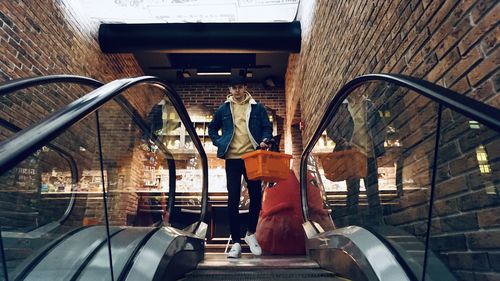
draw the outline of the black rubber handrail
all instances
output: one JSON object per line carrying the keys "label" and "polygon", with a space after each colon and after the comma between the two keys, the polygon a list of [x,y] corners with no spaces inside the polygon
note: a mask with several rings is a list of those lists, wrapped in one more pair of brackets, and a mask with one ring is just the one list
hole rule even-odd
{"label": "black rubber handrail", "polygon": [[6,95],[16,91],[35,86],[57,83],[72,83],[90,86],[97,88],[103,85],[103,83],[97,80],[90,78],[82,76],[72,75],[46,75],[48,76],[35,77],[27,78],[12,80],[0,84],[0,96]]}
{"label": "black rubber handrail", "polygon": [[[88,86],[95,88],[101,87],[104,83],[95,79],[87,77],[75,75],[49,75],[37,77],[33,77],[18,79],[0,83],[0,96],[5,96],[20,90],[43,85],[59,83],[71,83]],[[47,145],[51,148],[57,151],[61,156],[67,160],[70,165],[70,168],[72,172],[72,181],[74,184],[78,182],[78,174],[76,162],[74,160],[70,155],[61,149],[51,145]],[[69,205],[62,217],[59,219],[59,223],[63,223],[69,216],[75,204],[75,195],[72,193]],[[22,129],[5,120],[1,120],[1,125],[12,131],[18,132]]]}
{"label": "black rubber handrail", "polygon": [[442,105],[460,113],[469,118],[485,125],[497,131],[500,131],[500,110],[466,96],[457,93],[451,90],[432,83],[427,81],[399,74],[369,74],[355,78],[342,87],[333,98],[326,109],[317,129],[306,145],[301,156],[300,169],[301,199],[303,220],[308,222],[307,188],[307,158],[321,135],[333,118],[344,99],[352,92],[359,87],[368,82],[379,81],[386,82],[407,88]]}
{"label": "black rubber handrail", "polygon": [[[103,85],[103,83],[97,80],[83,76],[71,75],[47,75],[47,76],[23,78],[0,83],[0,96],[5,96],[17,91],[32,87],[49,84],[60,83],[72,83],[89,86],[97,88]],[[67,160],[70,165],[72,176],[72,183],[78,182],[78,175],[76,162],[74,160],[71,156],[59,148],[49,145],[49,147],[57,151],[61,156]],[[61,224],[68,218],[72,211],[75,203],[75,194],[72,192],[69,204],[64,214],[58,221]],[[14,132],[20,131],[22,129],[5,120],[1,120],[1,125]],[[4,267],[6,276],[6,278],[8,277],[5,265]],[[2,252],[4,246],[0,245]],[[0,243],[2,242],[0,236]]]}
{"label": "black rubber handrail", "polygon": [[116,97],[129,88],[142,84],[149,84],[161,88],[177,110],[181,120],[185,125],[187,131],[202,160],[202,208],[198,226],[203,222],[206,213],[208,194],[208,159],[201,143],[196,133],[190,118],[181,99],[175,91],[170,87],[162,82],[159,78],[150,76],[143,76],[141,77],[121,79],[110,82],[80,98],[48,116],[38,123],[20,132],[11,138],[0,143],[0,174],[5,172],[62,133],[74,124],[85,117],[94,112],[107,102]]}

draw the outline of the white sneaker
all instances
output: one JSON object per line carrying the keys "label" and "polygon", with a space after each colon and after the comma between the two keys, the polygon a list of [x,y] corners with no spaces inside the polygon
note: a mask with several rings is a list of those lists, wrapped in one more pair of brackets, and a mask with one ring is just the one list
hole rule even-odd
{"label": "white sneaker", "polygon": [[227,255],[227,258],[240,258],[241,256],[241,245],[238,243],[234,243],[231,249]]}
{"label": "white sneaker", "polygon": [[249,234],[247,233],[244,240],[248,245],[253,255],[259,256],[262,254],[262,250],[256,238],[255,234]]}

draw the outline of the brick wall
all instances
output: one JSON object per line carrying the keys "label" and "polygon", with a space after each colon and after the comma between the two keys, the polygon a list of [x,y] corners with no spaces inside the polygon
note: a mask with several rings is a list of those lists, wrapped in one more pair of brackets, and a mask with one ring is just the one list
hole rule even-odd
{"label": "brick wall", "polygon": [[[370,73],[400,73],[424,79],[452,89],[461,94],[475,98],[496,107],[500,106],[498,93],[499,57],[498,45],[500,4],[496,1],[396,1],[301,1],[299,15],[303,31],[301,54],[291,54],[286,76],[287,124],[292,123],[291,110],[300,102],[305,128],[303,135],[305,145],[316,129],[327,103],[344,84],[359,75]],[[449,112],[443,115],[448,126],[442,130],[444,142],[439,160],[437,199],[434,206],[431,247],[455,273],[460,280],[495,280],[499,278],[496,252],[500,246],[498,239],[498,222],[492,218],[492,212],[498,212],[498,193],[487,188],[499,189],[495,175],[498,171],[498,152],[493,147],[498,138],[483,128],[479,131],[471,130],[467,120]],[[426,104],[415,99],[415,111],[406,112],[406,123],[394,127],[406,136],[404,158],[401,178],[415,178],[419,186],[424,187],[421,191],[412,193],[406,192],[397,199],[396,211],[386,218],[386,222],[403,228],[418,236],[422,236],[426,229],[424,214],[428,211],[430,174],[429,170],[432,163],[432,137],[421,138],[432,131],[432,120],[425,120],[425,115],[433,111]],[[476,149],[483,144],[487,152],[493,174],[488,175],[480,172],[476,157]],[[391,108],[393,116],[413,103],[406,101],[401,108]],[[425,140],[412,149],[408,148],[420,141]]]}
{"label": "brick wall", "polygon": [[[175,89],[182,98],[186,107],[202,104],[208,108],[214,110],[223,102],[226,100],[226,97],[229,93],[228,84],[218,83],[192,83],[190,84],[175,84],[173,85]],[[277,87],[273,89],[266,89],[259,83],[248,83],[248,90],[254,99],[259,102],[275,111],[276,115],[285,118],[285,102],[284,89],[280,87]]]}
{"label": "brick wall", "polygon": [[[0,82],[24,77],[55,74],[70,74],[88,76],[106,82],[119,78],[142,75],[142,71],[132,55],[106,55],[100,52],[97,40],[97,25],[90,23],[70,1],[0,1],[0,44],[2,52],[0,59]],[[65,84],[44,86],[21,91],[7,97],[0,97],[0,117],[22,128],[32,124],[54,111],[89,92],[91,88]],[[85,121],[81,122],[57,139],[56,143],[70,152],[78,163],[80,173],[86,169],[98,168],[95,161],[95,121],[92,117]],[[87,148],[86,154],[79,151],[80,146]],[[39,185],[31,185],[29,189],[38,190]],[[74,217],[81,222],[82,216]],[[58,169],[57,162],[51,164]],[[67,169],[67,166],[60,169]]]}
{"label": "brick wall", "polygon": [[[205,106],[212,114],[226,99],[226,97],[229,93],[228,84],[218,83],[194,83],[190,84],[176,84],[173,86],[183,100],[187,109],[201,105]],[[254,99],[274,111],[277,117],[277,134],[282,134],[281,145],[282,150],[284,146],[284,125],[283,121],[286,117],[284,89],[281,87],[277,87],[273,89],[266,89],[259,83],[248,83],[248,89]]]}
{"label": "brick wall", "polygon": [[0,61],[0,79],[6,80],[37,75],[58,74],[70,74],[89,76],[105,81],[143,74],[132,55],[106,55],[101,53],[97,41],[97,32],[98,26],[89,22],[75,9],[66,1],[48,2],[26,1],[1,1],[0,6],[0,41],[3,57]]}
{"label": "brick wall", "polygon": [[302,24],[303,34],[301,53],[290,56],[286,79],[287,109],[294,109],[297,102],[301,100],[303,116],[306,122],[304,136],[305,140],[309,139],[322,116],[316,112],[323,112],[327,105],[324,101],[329,100],[345,83],[359,75],[370,73],[401,73],[425,79],[453,89],[462,94],[468,95],[498,107],[500,98],[495,94],[498,89],[498,69],[499,61],[498,40],[498,15],[500,11],[500,5],[491,1],[367,1],[314,1],[301,4],[299,15]]}

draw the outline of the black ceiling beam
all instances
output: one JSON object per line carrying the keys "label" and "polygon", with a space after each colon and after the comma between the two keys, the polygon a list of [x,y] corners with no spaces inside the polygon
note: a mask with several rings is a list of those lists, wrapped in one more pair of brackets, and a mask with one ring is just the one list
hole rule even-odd
{"label": "black ceiling beam", "polygon": [[99,28],[99,43],[101,50],[105,53],[127,53],[143,51],[157,51],[171,53],[248,53],[271,52],[289,52],[296,53],[300,51],[301,41],[301,30],[299,21],[284,23],[173,23],[151,24],[101,24]]}

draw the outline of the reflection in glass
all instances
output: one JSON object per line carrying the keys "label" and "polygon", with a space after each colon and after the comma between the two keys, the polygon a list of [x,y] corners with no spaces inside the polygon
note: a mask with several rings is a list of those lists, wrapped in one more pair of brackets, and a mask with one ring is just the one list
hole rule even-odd
{"label": "reflection in glass", "polygon": [[[323,188],[324,208],[328,208],[336,228],[352,225],[361,225],[383,237],[399,251],[401,255],[413,265],[412,270],[415,276],[422,276],[429,207],[433,154],[435,143],[437,115],[437,105],[426,98],[406,89],[383,82],[371,82],[358,87],[344,100],[314,147],[310,156],[308,172],[312,182]],[[314,203],[307,187],[309,208],[318,209],[319,201]],[[310,215],[309,219],[318,221]],[[322,227],[328,229],[322,222]]]}
{"label": "reflection in glass", "polygon": [[[111,225],[151,226],[158,225],[171,225],[181,228],[198,220],[201,207],[202,173],[200,156],[194,147],[193,143],[173,104],[162,91],[155,87],[149,86],[141,86],[127,90],[124,94],[129,104],[134,110],[124,110],[124,106],[117,102],[109,102],[100,109],[100,126],[102,135],[104,168],[108,178],[108,212]],[[170,206],[170,198],[174,187],[176,191],[175,202]],[[136,96],[148,96],[138,102]],[[135,112],[133,117],[126,112]]]}
{"label": "reflection in glass", "polygon": [[[3,241],[10,246],[5,257],[8,267],[9,279],[13,278],[13,272],[20,271],[24,265],[24,260],[33,259],[38,255],[37,250],[66,234],[82,226],[90,225],[103,224],[102,174],[100,172],[95,115],[90,115],[69,128],[45,146],[40,149],[8,171],[0,176],[0,210],[2,214],[0,223]],[[106,235],[105,227],[95,231]],[[103,264],[105,270],[108,265]]]}
{"label": "reflection in glass", "polygon": [[476,280],[487,280],[493,276],[500,276],[500,270],[496,265],[495,256],[500,247],[498,226],[499,226],[498,216],[500,212],[500,137],[499,133],[474,120],[468,118],[452,110],[445,108],[442,113],[439,145],[437,159],[437,171],[432,214],[432,226],[429,246],[431,250],[427,254],[427,264],[426,273],[430,280],[445,280],[440,264],[442,260],[460,281],[462,276],[475,276]]}

